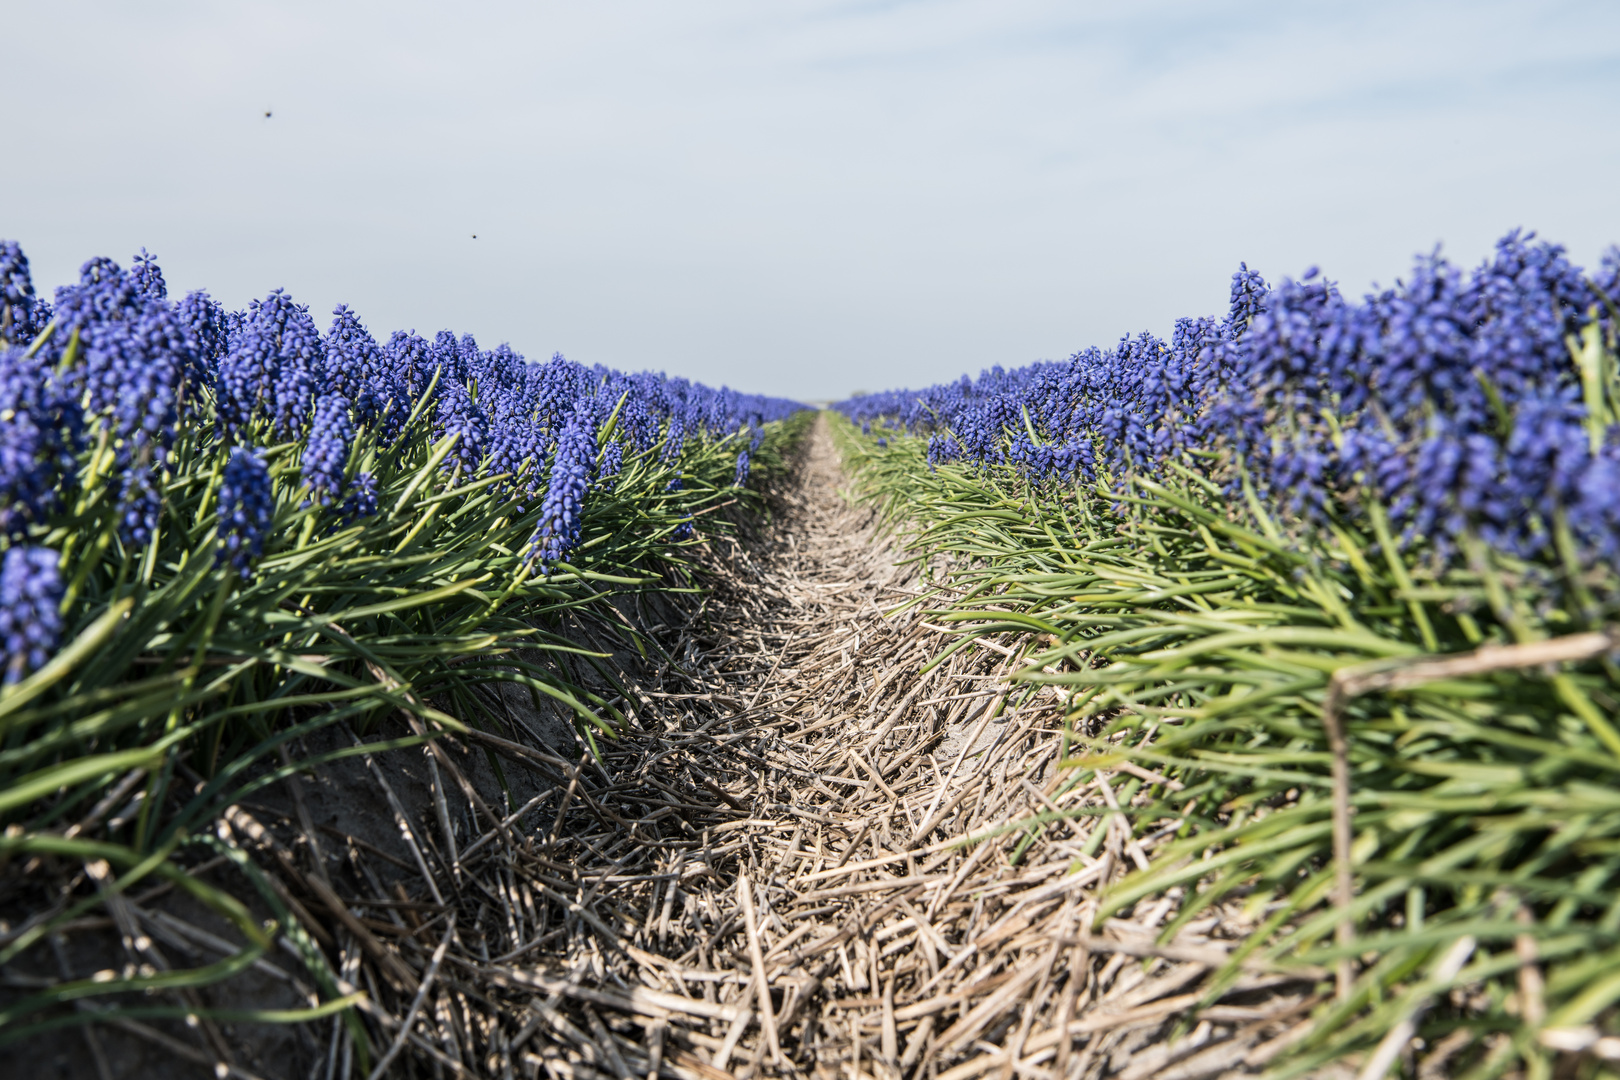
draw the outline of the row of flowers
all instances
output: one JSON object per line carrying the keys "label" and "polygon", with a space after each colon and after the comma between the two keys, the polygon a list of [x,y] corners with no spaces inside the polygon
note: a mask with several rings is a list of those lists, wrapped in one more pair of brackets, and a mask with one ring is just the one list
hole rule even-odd
{"label": "row of flowers", "polygon": [[1090,348],[1068,358],[929,387],[862,396],[836,406],[857,423],[930,436],[929,461],[1012,467],[1035,483],[1117,484],[1132,475],[1165,476],[1171,463],[1194,470],[1238,494],[1247,479],[1273,507],[1311,524],[1378,503],[1406,543],[1423,540],[1443,560],[1469,535],[1518,558],[1546,555],[1566,535],[1585,561],[1620,557],[1620,377],[1612,362],[1620,284],[1620,252],[1611,251],[1591,276],[1570,262],[1563,248],[1514,231],[1499,241],[1491,258],[1467,273],[1436,253],[1418,259],[1409,279],[1354,301],[1314,270],[1272,288],[1245,265],[1234,276],[1226,317],[1182,318],[1168,341],[1144,333],[1107,350]]}
{"label": "row of flowers", "polygon": [[540,507],[525,557],[543,570],[568,557],[579,542],[582,506],[590,489],[610,490],[627,456],[651,454],[676,467],[689,443],[735,440],[737,486],[744,485],[765,424],[785,418],[801,405],[651,373],[630,374],[555,357],[534,364],[506,345],[482,350],[471,335],[396,333],[380,343],[351,309],[339,305],[324,335],[306,308],[279,289],[241,311],[229,311],[202,291],[171,301],[160,266],[143,252],[126,269],[103,257],[84,264],[78,283],[57,289],[49,302],[35,291],[25,255],[15,242],[0,241],[0,546],[0,635],[9,683],[44,663],[60,639],[63,586],[56,553],[39,542],[71,509],[90,469],[116,505],[116,544],[130,553],[143,549],[160,529],[166,490],[180,446],[207,447],[219,458],[216,557],[248,578],[273,525],[275,502],[267,456],[274,446],[295,443],[302,500],[328,516],[328,529],[378,512],[378,472],[410,420],[429,426],[435,442],[455,436],[441,467],[453,483],[487,479],[518,515]]}

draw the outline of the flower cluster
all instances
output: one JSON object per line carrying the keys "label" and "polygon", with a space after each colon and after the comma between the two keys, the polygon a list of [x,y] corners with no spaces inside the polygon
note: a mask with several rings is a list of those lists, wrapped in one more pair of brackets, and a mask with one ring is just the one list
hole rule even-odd
{"label": "flower cluster", "polygon": [[250,577],[252,562],[262,554],[265,541],[273,522],[275,503],[271,476],[265,463],[255,450],[239,446],[233,447],[222,475],[217,512],[220,542],[219,559],[237,570],[244,579]]}
{"label": "flower cluster", "polygon": [[[529,556],[555,562],[578,544],[583,502],[592,487],[612,488],[629,454],[653,454],[675,465],[690,440],[748,439],[735,474],[741,485],[766,423],[784,418],[803,406],[650,373],[628,374],[555,357],[536,365],[505,345],[484,351],[470,335],[395,333],[381,346],[354,312],[340,304],[324,336],[306,308],[279,289],[233,313],[200,291],[171,303],[162,269],[144,250],[126,270],[106,257],[87,261],[76,284],[57,290],[53,306],[38,299],[20,246],[0,240],[0,337],[15,343],[0,351],[0,538],[19,539],[61,507],[61,495],[76,482],[79,459],[104,438],[113,458],[102,479],[114,496],[120,539],[127,545],[147,545],[159,531],[166,469],[182,422],[204,449],[229,454],[220,501],[221,558],[245,575],[262,551],[275,501],[270,478],[250,445],[295,441],[308,499],[346,523],[377,513],[379,493],[373,475],[347,476],[352,450],[363,434],[386,453],[413,412],[425,417],[436,438],[457,437],[444,466],[468,480],[494,477],[520,513],[540,499],[543,509]],[[26,351],[49,323],[57,330]]]}
{"label": "flower cluster", "polygon": [[220,360],[215,381],[219,416],[228,430],[234,433],[257,419],[269,420],[276,437],[293,437],[299,432],[312,406],[316,388],[325,379],[325,346],[305,306],[297,304],[279,288],[262,301],[254,301],[230,340],[228,351]]}
{"label": "flower cluster", "polygon": [[[78,284],[56,290],[55,318],[60,330],[39,354],[65,369],[62,379],[87,406],[82,416],[66,417],[64,436],[69,442],[100,420],[111,438],[116,460],[110,483],[119,493],[120,538],[127,544],[146,544],[157,530],[161,510],[160,473],[187,396],[188,383],[201,369],[199,338],[186,318],[208,308],[207,297],[188,297],[186,311],[168,302],[163,276],[153,260],[143,253],[128,272],[111,260],[98,257],[83,266]],[[77,352],[69,356],[73,336],[77,335]]]}
{"label": "flower cluster", "polygon": [[10,685],[43,666],[54,652],[61,636],[62,624],[59,609],[63,594],[63,585],[58,567],[58,552],[42,547],[12,547],[6,551],[0,566],[0,644],[4,650],[3,684]]}
{"label": "flower cluster", "polygon": [[213,389],[213,375],[229,344],[231,317],[220,303],[201,291],[193,291],[176,305],[176,315],[189,334],[192,363],[185,373],[185,382],[194,392],[182,403],[183,407],[194,404],[203,388]]}
{"label": "flower cluster", "polygon": [[1372,500],[1384,507],[1407,543],[1426,538],[1443,556],[1468,534],[1516,556],[1533,557],[1551,550],[1556,528],[1566,527],[1586,554],[1611,560],[1620,553],[1620,520],[1611,484],[1620,463],[1620,426],[1614,422],[1612,388],[1603,390],[1598,349],[1583,356],[1583,339],[1614,333],[1605,315],[1617,264],[1612,254],[1596,279],[1569,263],[1562,248],[1514,231],[1500,241],[1492,257],[1468,274],[1436,255],[1419,258],[1408,281],[1357,303],[1314,274],[1280,284],[1222,358],[1218,378],[1223,392],[1211,411],[1272,497],[1306,519],[1320,519],[1345,501]]}
{"label": "flower cluster", "polygon": [[589,486],[596,453],[595,441],[583,417],[576,415],[564,428],[559,437],[550,473],[550,479],[530,548],[531,555],[537,555],[544,567],[561,560],[577,545],[580,536],[583,499]]}
{"label": "flower cluster", "polygon": [[317,400],[302,458],[302,478],[321,505],[330,505],[334,497],[341,495],[345,487],[345,474],[353,432],[349,402],[339,391],[324,394]]}
{"label": "flower cluster", "polygon": [[597,485],[604,491],[612,491],[616,487],[618,475],[623,469],[625,448],[623,442],[611,442],[601,453],[597,469]]}
{"label": "flower cluster", "polygon": [[1612,252],[1590,278],[1569,262],[1562,248],[1514,231],[1484,264],[1467,274],[1436,254],[1419,259],[1409,280],[1357,303],[1314,270],[1272,288],[1245,265],[1234,275],[1227,317],[1181,319],[1168,343],[1145,334],[1113,347],[924,389],[862,396],[837,407],[858,423],[929,436],[928,462],[961,461],[974,468],[1011,467],[1035,483],[1115,483],[1132,474],[1154,475],[1172,460],[1239,489],[1245,475],[1279,508],[1308,523],[1378,502],[1407,543],[1425,542],[1444,559],[1467,534],[1524,558],[1551,551],[1558,528],[1567,529],[1585,559],[1620,557],[1620,438],[1612,360],[1620,255]]}
{"label": "flower cluster", "polygon": [[59,493],[73,473],[74,454],[80,442],[80,412],[70,386],[66,385],[39,356],[29,356],[23,348],[15,345],[0,351],[0,416],[6,419],[0,426],[0,536],[19,537],[29,524],[41,523],[58,505]]}
{"label": "flower cluster", "polygon": [[[685,542],[694,539],[694,527],[690,515],[686,515],[675,527],[672,536],[677,542]],[[670,481],[667,487],[668,492],[677,492],[683,489],[683,483],[681,477],[677,476]]]}
{"label": "flower cluster", "polygon": [[997,367],[972,380],[967,378],[917,393],[873,395],[844,403],[839,407],[854,418],[932,435],[927,456],[933,465],[958,459],[984,465],[1008,465],[1037,482],[1116,480],[1131,470],[1152,466],[1183,450],[1198,436],[1197,351],[1191,346],[1196,328],[1188,324],[1170,344],[1148,334],[1126,339],[1110,350],[1087,349],[1064,362],[1046,362],[1009,372]]}
{"label": "flower cluster", "polygon": [[20,246],[14,241],[0,240],[0,339],[26,345],[42,330],[50,315],[50,308],[36,297],[32,282],[28,261]]}
{"label": "flower cluster", "polygon": [[340,514],[344,522],[352,522],[360,518],[375,516],[379,507],[377,480],[371,472],[362,471],[357,474],[341,507]]}
{"label": "flower cluster", "polygon": [[375,422],[386,415],[394,431],[403,419],[408,391],[398,372],[357,316],[345,305],[340,304],[334,311],[334,320],[325,340],[325,385],[352,402],[355,421],[363,424]]}

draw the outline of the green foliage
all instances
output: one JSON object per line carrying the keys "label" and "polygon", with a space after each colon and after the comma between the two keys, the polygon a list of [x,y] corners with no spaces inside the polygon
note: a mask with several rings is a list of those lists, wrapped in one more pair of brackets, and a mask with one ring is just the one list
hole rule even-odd
{"label": "green foliage", "polygon": [[[1016,635],[1023,664],[1016,681],[1060,687],[1069,700],[1068,766],[1081,778],[1128,758],[1183,786],[1148,785],[1128,812],[1137,836],[1182,822],[1145,871],[1132,873],[1102,895],[1099,921],[1179,885],[1187,891],[1179,915],[1162,930],[1166,940],[1213,901],[1244,898],[1250,936],[1206,985],[1213,1001],[1247,955],[1303,970],[1353,957],[1357,973],[1349,998],[1322,1004],[1313,1033],[1275,1067],[1281,1076],[1303,1075],[1331,1060],[1369,1051],[1421,995],[1439,995],[1418,1032],[1430,1042],[1461,1029],[1477,1041],[1461,1075],[1496,1076],[1519,1063],[1541,1077],[1551,1067],[1538,1030],[1592,1024],[1614,1030],[1620,955],[1620,669],[1609,659],[1558,670],[1498,671],[1353,699],[1346,715],[1354,812],[1355,942],[1334,943],[1330,754],[1322,707],[1333,672],[1370,661],[1529,642],[1604,626],[1620,593],[1613,567],[1559,576],[1472,544],[1466,568],[1434,574],[1399,555],[1376,506],[1359,521],[1312,533],[1272,519],[1257,503],[1236,508],[1206,483],[1185,474],[1174,484],[1138,479],[1113,492],[1033,489],[1009,470],[926,465],[921,439],[895,439],[885,448],[834,416],[835,432],[861,493],[906,531],[918,561],[951,556],[951,568],[921,607],[962,634],[953,650],[983,635]],[[1462,971],[1437,986],[1423,980],[1463,938],[1477,943]],[[1546,968],[1541,1018],[1519,992],[1526,954]]]}
{"label": "green foliage", "polygon": [[[274,529],[248,577],[220,561],[216,509],[227,447],[202,435],[208,424],[183,425],[164,474],[162,522],[149,544],[136,550],[120,544],[111,448],[105,434],[83,455],[73,504],[29,540],[61,551],[67,643],[46,666],[0,692],[0,865],[84,864],[95,884],[3,939],[1,965],[108,899],[150,879],[171,881],[235,925],[246,945],[239,953],[209,966],[63,983],[0,1008],[0,1044],[95,1015],[168,1016],[173,1008],[128,1004],[131,993],[205,986],[242,970],[264,954],[279,933],[292,935],[325,999],[303,1010],[217,1014],[224,1018],[282,1022],[313,1019],[356,1004],[228,832],[212,828],[223,808],[318,761],[403,747],[493,721],[478,689],[503,682],[558,703],[588,740],[613,734],[624,718],[594,686],[615,685],[602,656],[568,639],[566,618],[615,620],[607,598],[630,591],[691,589],[677,527],[696,516],[704,531],[729,527],[713,510],[736,501],[757,506],[757,494],[732,486],[737,456],[750,434],[687,442],[678,461],[665,462],[662,443],[626,458],[611,487],[594,489],[584,502],[582,536],[570,560],[543,571],[524,557],[540,510],[538,498],[518,502],[495,475],[470,481],[444,465],[455,437],[433,441],[421,409],[386,450],[368,430],[353,445],[347,473],[370,472],[378,479],[378,514],[346,523],[339,508],[312,502],[299,479],[301,443],[285,443],[265,450],[276,499]],[[185,852],[202,847],[224,855],[276,916],[261,926],[231,891],[187,874]],[[784,450],[805,431],[809,414],[768,426],[752,460],[756,479],[781,470]],[[285,749],[318,729],[342,724],[367,737],[362,744],[311,760],[286,760]],[[404,717],[411,734],[384,738],[378,727],[386,717]],[[122,1002],[90,1013],[62,1008],[92,996]],[[363,1062],[368,1051],[364,1029],[350,1012],[348,1024]]]}

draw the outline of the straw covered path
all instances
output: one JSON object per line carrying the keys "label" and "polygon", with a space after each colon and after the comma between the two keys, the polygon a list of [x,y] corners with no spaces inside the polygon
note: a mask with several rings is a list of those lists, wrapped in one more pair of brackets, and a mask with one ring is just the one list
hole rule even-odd
{"label": "straw covered path", "polygon": [[[1253,1073],[1305,1029],[1313,984],[1257,970],[1218,988],[1205,980],[1259,913],[1216,903],[1160,941],[1180,891],[1093,930],[1097,887],[1141,865],[1178,822],[1134,840],[1113,809],[1153,775],[1142,770],[1107,772],[1065,787],[1060,703],[1050,689],[1029,700],[1007,698],[1008,651],[986,642],[919,674],[951,641],[915,612],[884,615],[917,593],[917,577],[870,515],[843,498],[837,454],[822,419],[774,499],[772,521],[711,542],[686,606],[650,599],[625,604],[623,623],[570,628],[612,655],[630,729],[592,756],[559,717],[509,695],[495,702],[510,721],[502,734],[325,765],[227,816],[228,829],[274,875],[278,891],[340,964],[341,988],[366,990],[364,1022],[387,1058],[367,1063],[379,1075],[709,1080],[770,1075],[881,1080],[944,1078],[1210,1077]],[[337,1019],[299,1029],[125,1024],[114,1037],[238,1076],[364,1077]],[[206,929],[174,910],[135,915],[195,943]],[[298,968],[282,955],[267,986],[297,982]],[[660,648],[634,649],[634,626]]]}

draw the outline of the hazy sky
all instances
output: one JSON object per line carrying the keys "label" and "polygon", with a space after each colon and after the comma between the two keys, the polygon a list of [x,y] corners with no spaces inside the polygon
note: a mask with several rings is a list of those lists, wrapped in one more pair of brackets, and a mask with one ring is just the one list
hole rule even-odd
{"label": "hazy sky", "polygon": [[156,252],[175,292],[204,286],[234,308],[283,285],[326,325],[335,302],[350,302],[380,339],[395,328],[470,330],[486,348],[506,340],[525,355],[667,371],[750,390],[821,399],[1064,355],[1144,329],[1167,335],[1175,316],[1224,311],[1229,276],[1241,259],[1273,279],[1319,264],[1353,294],[1395,279],[1434,244],[1471,265],[1511,226],[1535,228],[1589,266],[1620,234],[1620,4],[1609,2],[1224,2],[1220,0],[843,2],[710,0],[489,3],[0,2],[8,43],[0,235],[22,241],[44,291],[71,280],[88,256]]}

